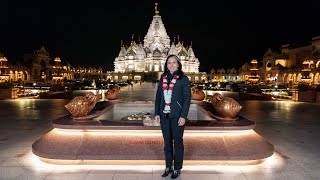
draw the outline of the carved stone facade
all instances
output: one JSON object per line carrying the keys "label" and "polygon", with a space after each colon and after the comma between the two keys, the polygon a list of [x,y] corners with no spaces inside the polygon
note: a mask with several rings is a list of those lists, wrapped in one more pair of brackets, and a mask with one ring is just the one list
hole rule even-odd
{"label": "carved stone facade", "polygon": [[65,80],[69,80],[80,79],[78,80],[87,79],[105,79],[106,77],[101,68],[94,68],[76,67],[78,68],[72,67],[68,62],[60,60],[60,57],[56,57],[53,61],[48,52],[43,46],[32,54],[25,54],[23,59],[24,60],[15,64],[10,64],[5,56],[0,52],[0,82],[9,81],[31,81],[36,82],[55,83],[59,83]]}
{"label": "carved stone facade", "polygon": [[240,77],[238,71],[234,68],[230,68],[226,69],[222,68],[220,69],[216,69],[218,70],[212,69],[210,71],[210,75],[209,73],[208,81],[213,82],[236,82],[240,81]]}
{"label": "carved stone facade", "polygon": [[[139,40],[140,42],[136,43],[132,34],[132,41],[127,49],[122,42],[119,54],[115,59],[114,64],[114,72],[108,72],[109,79],[116,81],[123,81],[128,79],[137,80],[148,80],[144,78],[150,75],[152,80],[157,80],[164,70],[164,66],[167,56],[173,54],[178,56],[181,60],[183,71],[189,76],[190,80],[195,81],[200,80],[203,74],[204,73],[199,73],[199,66],[200,64],[198,59],[195,55],[192,46],[192,41],[189,47],[185,47],[183,43],[179,39],[179,35],[176,43],[174,39],[170,45],[170,39],[167,33],[164,25],[156,5],[156,12],[150,25],[147,33],[144,38],[143,43]],[[118,78],[121,76],[122,78]]]}
{"label": "carved stone facade", "polygon": [[49,55],[49,54],[46,49],[42,46],[39,50],[34,51],[34,53],[32,54],[28,54],[24,55],[24,60],[23,65],[24,65],[30,68],[30,74],[31,80],[40,81],[44,81],[48,79],[52,79],[53,69],[53,64]]}
{"label": "carved stone facade", "polygon": [[312,38],[310,44],[302,46],[283,45],[280,53],[274,52],[269,49],[266,53],[263,58],[263,64],[261,68],[261,82],[274,84],[277,83],[281,83],[285,84],[296,85],[302,81],[306,82],[313,85],[320,84],[320,36]]}
{"label": "carved stone facade", "polygon": [[10,77],[9,79],[8,62],[8,61],[6,57],[0,52],[0,82],[9,81]]}
{"label": "carved stone facade", "polygon": [[261,68],[260,68],[257,60],[256,59],[252,59],[250,64],[246,63],[242,66],[239,70],[240,81],[247,83],[254,84],[256,84],[260,82]]}

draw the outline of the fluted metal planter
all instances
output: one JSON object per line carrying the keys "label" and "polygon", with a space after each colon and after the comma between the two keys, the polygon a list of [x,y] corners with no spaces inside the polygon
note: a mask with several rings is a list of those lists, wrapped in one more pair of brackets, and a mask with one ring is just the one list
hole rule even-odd
{"label": "fluted metal planter", "polygon": [[204,94],[203,90],[197,88],[193,88],[192,91],[192,99],[195,100],[200,101],[204,100],[205,96],[205,92]]}
{"label": "fluted metal planter", "polygon": [[109,93],[107,92],[105,96],[106,99],[110,100],[114,100],[118,98],[119,94],[119,92],[117,91],[113,91],[115,92]]}

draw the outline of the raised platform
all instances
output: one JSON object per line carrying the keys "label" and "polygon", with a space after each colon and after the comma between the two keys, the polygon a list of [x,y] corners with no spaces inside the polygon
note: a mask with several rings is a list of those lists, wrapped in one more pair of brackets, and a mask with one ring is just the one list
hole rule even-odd
{"label": "raised platform", "polygon": [[[164,160],[162,133],[159,126],[143,126],[142,121],[125,122],[115,119],[97,119],[81,122],[72,120],[69,115],[52,121],[54,129],[46,134],[32,145],[33,153],[38,156],[44,161],[52,163],[63,164],[92,164],[119,163],[131,161],[144,164],[163,164]],[[273,154],[274,150],[273,146],[265,140],[253,130],[254,122],[241,117],[236,121],[232,123],[220,123],[210,118],[206,119],[205,115],[211,115],[205,110],[211,106],[203,102],[192,105],[190,117],[185,129],[184,136],[185,152],[184,156],[185,162],[190,163],[194,162],[201,163],[237,163],[241,164],[246,163],[260,163]],[[122,108],[127,109],[128,104],[99,103],[94,110],[102,110],[106,117],[116,117],[116,115],[109,112],[121,113]],[[153,104],[140,104],[130,103],[135,107],[140,107],[145,106],[146,108],[153,107]],[[207,120],[195,120],[191,118],[201,117]],[[210,113],[214,113],[210,108]]]}

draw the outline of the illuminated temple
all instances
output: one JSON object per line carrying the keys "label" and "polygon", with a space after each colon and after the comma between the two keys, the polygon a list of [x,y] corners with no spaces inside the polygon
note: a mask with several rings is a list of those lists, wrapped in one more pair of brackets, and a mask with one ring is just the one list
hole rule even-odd
{"label": "illuminated temple", "polygon": [[159,74],[163,73],[165,61],[168,55],[174,54],[178,56],[181,60],[183,68],[182,70],[186,73],[190,80],[200,81],[207,78],[204,75],[203,78],[199,72],[199,66],[200,64],[198,59],[195,55],[192,46],[192,41],[189,47],[184,45],[184,43],[179,41],[179,35],[176,43],[175,37],[170,44],[170,39],[167,33],[156,4],[155,9],[155,14],[149,28],[147,33],[144,38],[143,43],[141,41],[136,43],[132,34],[132,40],[129,47],[126,48],[122,42],[121,47],[119,54],[115,59],[114,64],[114,72],[109,72],[108,78],[116,81],[119,80],[126,80],[127,78],[140,81],[142,74],[147,75],[153,74],[154,79],[157,79]]}
{"label": "illuminated temple", "polygon": [[199,62],[198,58],[196,58],[192,48],[192,43],[188,49],[178,40],[177,44],[173,41],[170,45],[170,39],[167,33],[163,23],[159,14],[156,14],[153,19],[147,33],[144,38],[143,45],[141,41],[138,45],[133,39],[133,37],[129,47],[126,49],[122,43],[122,45],[118,57],[116,57],[114,62],[115,68],[115,72],[129,72],[136,71],[134,72],[156,71],[163,71],[165,61],[168,55],[173,54],[177,55],[181,60],[183,67],[183,72],[199,72]]}

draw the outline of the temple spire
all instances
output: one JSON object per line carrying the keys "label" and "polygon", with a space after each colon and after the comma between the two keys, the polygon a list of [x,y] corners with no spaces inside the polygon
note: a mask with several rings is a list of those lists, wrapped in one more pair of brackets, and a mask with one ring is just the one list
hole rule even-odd
{"label": "temple spire", "polygon": [[134,42],[134,34],[132,34],[132,37],[131,46]]}
{"label": "temple spire", "polygon": [[191,40],[190,47],[191,49],[192,47],[192,42]]}
{"label": "temple spire", "polygon": [[123,41],[122,39],[121,41],[121,47],[123,47],[124,46]]}
{"label": "temple spire", "polygon": [[179,35],[178,34],[177,39],[178,43],[180,43]]}
{"label": "temple spire", "polygon": [[155,15],[159,15],[158,4],[159,3],[155,3]]}

